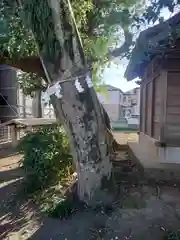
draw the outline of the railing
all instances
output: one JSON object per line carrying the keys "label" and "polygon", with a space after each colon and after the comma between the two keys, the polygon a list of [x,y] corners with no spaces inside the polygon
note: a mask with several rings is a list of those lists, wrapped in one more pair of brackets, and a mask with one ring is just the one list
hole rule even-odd
{"label": "railing", "polygon": [[0,149],[6,146],[6,144],[11,145],[13,146],[11,147],[15,147],[17,146],[20,139],[30,132],[35,132],[39,130],[40,128],[45,127],[54,127],[54,123],[56,126],[56,119],[49,119],[49,120],[45,118],[37,119],[29,119],[27,118],[23,120],[21,119],[15,119],[11,121],[9,121],[1,125],[0,126]]}
{"label": "railing", "polygon": [[4,127],[0,127],[0,144],[7,143],[12,141],[12,136],[11,127],[9,126],[2,126]]}
{"label": "railing", "polygon": [[[11,126],[3,126],[1,127],[0,125],[0,144],[4,144],[12,142],[12,130]],[[22,129],[21,128],[18,132],[18,140],[24,136],[26,134],[24,130]]]}

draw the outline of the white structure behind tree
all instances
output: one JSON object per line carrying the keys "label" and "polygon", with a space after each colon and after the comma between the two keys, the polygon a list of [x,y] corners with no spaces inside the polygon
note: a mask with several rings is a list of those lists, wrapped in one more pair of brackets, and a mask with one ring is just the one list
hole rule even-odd
{"label": "white structure behind tree", "polygon": [[110,85],[105,85],[104,87],[106,88],[107,92],[108,93],[98,93],[99,101],[100,101],[107,112],[109,116],[111,121],[117,121],[121,118],[122,114],[122,106],[123,96],[123,92],[121,89],[114,87]]}
{"label": "white structure behind tree", "polygon": [[136,125],[134,126],[139,126],[140,114],[140,88],[138,87],[124,93],[123,102],[123,115],[127,120],[129,126]]}
{"label": "white structure behind tree", "polygon": [[[22,90],[18,84],[16,70],[6,65],[0,65],[0,119],[0,123],[5,122],[15,118],[29,118],[36,117],[37,115],[36,111],[37,105],[40,101],[39,96],[34,95],[34,99],[29,96],[25,96]],[[42,117],[49,118],[53,118],[55,117],[53,107],[51,106],[42,106]]]}

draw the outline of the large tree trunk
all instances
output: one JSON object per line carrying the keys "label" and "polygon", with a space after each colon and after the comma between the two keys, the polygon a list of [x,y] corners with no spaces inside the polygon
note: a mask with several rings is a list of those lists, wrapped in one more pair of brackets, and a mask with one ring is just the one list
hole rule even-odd
{"label": "large tree trunk", "polygon": [[[81,44],[68,0],[42,0],[32,0],[30,5],[27,0],[22,2],[25,12],[27,16],[24,20],[31,28],[38,46],[41,59],[45,74],[50,84],[60,82],[62,98],[60,99],[54,95],[51,96],[52,103],[58,118],[64,125],[69,137],[72,153],[78,176],[78,197],[87,203],[95,203],[106,199],[102,190],[102,184],[104,179],[108,180],[111,175],[111,161],[110,161],[112,145],[112,138],[109,134],[106,126],[102,107],[99,102],[96,94],[94,88],[89,86],[86,81],[88,73]],[[84,90],[79,92],[75,85],[75,78],[71,76],[77,76],[76,80],[78,80]],[[69,79],[69,81],[64,81],[64,79]]]}
{"label": "large tree trunk", "polygon": [[102,117],[102,110],[99,103],[95,93],[94,89],[89,89],[85,81],[85,76],[79,80],[84,88],[85,89],[83,93],[78,93],[77,89],[75,88],[74,83],[66,83],[66,86],[63,87],[63,96],[62,100],[55,98],[53,106],[58,114],[57,116],[61,119],[63,115],[63,122],[68,134],[70,140],[71,148],[76,169],[78,176],[78,195],[80,199],[87,202],[91,201],[95,201],[102,200],[102,193],[100,190],[102,186],[102,181],[104,177],[108,179],[111,174],[111,165],[110,161],[111,151],[111,145],[108,139],[108,133],[106,130],[104,119]]}
{"label": "large tree trunk", "polygon": [[33,110],[33,116],[36,118],[42,118],[42,111],[41,96],[41,90],[38,90],[34,92],[33,101],[32,105],[33,104],[32,108]]}

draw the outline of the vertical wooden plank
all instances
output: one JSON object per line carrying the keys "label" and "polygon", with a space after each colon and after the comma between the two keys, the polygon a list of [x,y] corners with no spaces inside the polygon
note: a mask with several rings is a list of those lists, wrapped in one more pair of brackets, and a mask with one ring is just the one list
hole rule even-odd
{"label": "vertical wooden plank", "polygon": [[146,83],[145,86],[145,134],[148,134],[148,83]]}
{"label": "vertical wooden plank", "polygon": [[154,139],[160,140],[160,124],[161,108],[161,103],[162,99],[161,94],[161,82],[160,75],[155,78],[154,77],[153,84],[154,84],[153,93],[154,97],[153,95],[153,122],[152,135]]}
{"label": "vertical wooden plank", "polygon": [[148,83],[147,86],[147,115],[146,119],[147,123],[147,134],[150,136],[152,136],[152,109],[153,93],[152,81]]}
{"label": "vertical wooden plank", "polygon": [[18,143],[18,134],[17,130],[16,125],[13,125],[12,128],[12,133],[11,131],[12,137],[12,145],[13,147],[17,147]]}
{"label": "vertical wooden plank", "polygon": [[142,84],[141,82],[140,89],[140,132],[142,132],[143,131],[142,126],[143,122],[142,124],[142,116],[143,112],[142,109],[143,105],[142,104],[143,100],[143,96],[142,91],[143,91]]}
{"label": "vertical wooden plank", "polygon": [[153,137],[154,122],[154,116],[155,102],[155,79],[153,79],[152,82],[152,102],[151,109],[152,113],[151,118],[151,137]]}
{"label": "vertical wooden plank", "polygon": [[179,145],[180,141],[180,93],[180,82],[179,80],[180,76],[180,72],[174,71],[168,71],[167,74],[167,94],[166,101],[167,99],[166,112],[165,128],[164,133],[164,141],[168,144],[174,144],[177,146]]}
{"label": "vertical wooden plank", "polygon": [[142,113],[143,117],[142,118],[142,132],[145,133],[146,133],[146,99],[147,101],[146,96],[146,87],[148,75],[148,70],[146,67],[144,74],[143,84],[142,89],[143,100],[142,105]]}
{"label": "vertical wooden plank", "polygon": [[147,86],[145,83],[144,88],[144,110],[143,108],[144,114],[144,133],[146,133],[146,124],[147,110],[146,106],[147,104],[146,105],[147,99],[146,90],[147,92],[146,87]]}
{"label": "vertical wooden plank", "polygon": [[161,73],[160,77],[161,85],[161,92],[160,90],[161,96],[161,109],[160,107],[161,111],[160,124],[160,141],[163,142],[165,141],[165,137],[164,135],[166,122],[167,102],[167,90],[168,86],[167,77],[167,71],[165,70],[164,69]]}
{"label": "vertical wooden plank", "polygon": [[120,119],[122,114],[121,113],[122,109],[121,108],[121,101],[122,103],[121,96],[122,98],[121,93],[119,90],[119,114],[118,119]]}
{"label": "vertical wooden plank", "polygon": [[142,85],[142,108],[141,112],[142,116],[142,132],[145,133],[145,127],[146,121],[145,123],[146,119],[146,85],[144,82]]}

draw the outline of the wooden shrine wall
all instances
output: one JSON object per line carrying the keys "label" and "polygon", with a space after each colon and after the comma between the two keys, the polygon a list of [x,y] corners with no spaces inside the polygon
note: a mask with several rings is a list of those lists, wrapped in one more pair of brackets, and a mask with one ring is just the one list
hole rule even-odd
{"label": "wooden shrine wall", "polygon": [[158,140],[160,140],[161,132],[162,110],[163,103],[162,100],[162,84],[161,86],[163,76],[160,71],[160,66],[158,60],[160,59],[156,58],[149,64],[145,72],[144,78],[141,84],[141,108],[140,127],[140,131],[149,136],[154,138]]}
{"label": "wooden shrine wall", "polygon": [[167,74],[167,92],[166,111],[166,117],[164,133],[164,138],[166,143],[179,146],[180,144],[180,68],[179,71],[173,71],[169,70]]}

